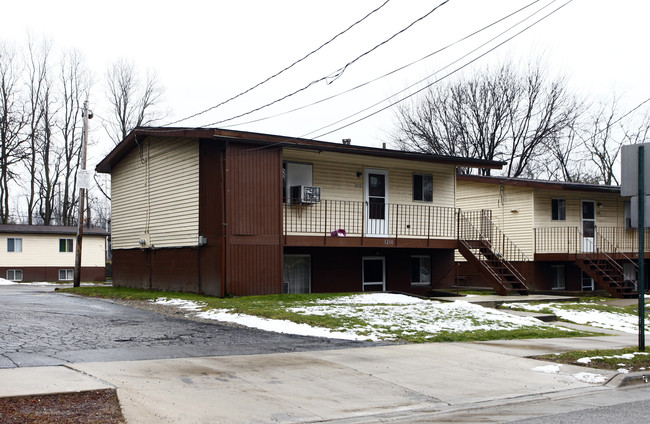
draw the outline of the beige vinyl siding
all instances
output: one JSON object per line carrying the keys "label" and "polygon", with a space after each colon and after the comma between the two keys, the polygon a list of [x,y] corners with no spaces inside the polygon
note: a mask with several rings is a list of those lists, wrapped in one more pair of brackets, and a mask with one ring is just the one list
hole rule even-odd
{"label": "beige vinyl siding", "polygon": [[479,183],[465,181],[457,181],[457,195],[456,204],[462,211],[473,211],[485,209],[492,211],[492,220],[519,249],[532,259],[534,251],[533,222],[533,189],[526,187]]}
{"label": "beige vinyl siding", "polygon": [[[581,209],[583,200],[595,201],[596,205],[596,225],[602,227],[624,227],[624,198],[615,193],[582,192],[578,191],[535,190],[535,227],[581,227]],[[553,221],[551,213],[552,198],[565,199],[566,203],[566,221]],[[601,206],[597,206],[600,202]]]}
{"label": "beige vinyl siding", "polygon": [[[364,201],[364,169],[374,169],[387,170],[389,191],[388,202],[396,204],[417,204],[446,207],[454,207],[455,165],[436,164],[398,159],[382,158],[360,155],[290,149],[284,149],[283,154],[283,160],[307,163],[313,164],[314,185],[321,187],[321,199],[326,200]],[[412,200],[412,173],[431,174],[433,177],[433,202],[420,202]],[[357,177],[357,172],[361,173],[361,177]]]}
{"label": "beige vinyl siding", "polygon": [[153,139],[147,138],[135,149],[128,154],[112,171],[112,245],[114,249],[138,248],[140,238],[148,239],[149,245],[155,247],[177,247],[197,245],[198,237],[199,203],[199,145],[197,141],[163,137]]}
{"label": "beige vinyl siding", "polygon": [[[73,246],[76,251],[76,235],[36,234],[1,234],[0,239],[0,267],[50,267],[75,268],[75,252],[59,252],[59,239],[73,239]],[[82,267],[105,267],[105,236],[84,235],[83,239],[82,252]],[[22,238],[22,252],[7,252],[7,238]]]}
{"label": "beige vinyl siding", "polygon": [[[454,238],[456,223],[454,217],[455,166],[442,164],[329,152],[320,152],[292,149],[284,149],[283,160],[289,162],[308,163],[313,165],[313,184],[321,188],[321,203],[303,208],[297,207],[285,209],[284,224],[292,234],[327,233],[339,229],[345,230],[348,234],[357,236],[362,234],[391,235],[399,234],[408,237]],[[386,229],[380,224],[374,227],[364,227],[368,221],[364,221],[365,205],[365,189],[364,182],[366,171],[371,169],[386,171],[388,178],[388,188]],[[433,184],[433,202],[413,201],[413,173],[432,175]]]}

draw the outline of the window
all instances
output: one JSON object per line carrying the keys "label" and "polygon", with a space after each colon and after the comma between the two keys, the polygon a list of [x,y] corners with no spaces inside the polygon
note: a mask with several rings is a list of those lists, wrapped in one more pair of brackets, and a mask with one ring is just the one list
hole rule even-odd
{"label": "window", "polygon": [[59,280],[64,281],[70,281],[74,279],[74,270],[72,269],[60,269],[59,272]]}
{"label": "window", "polygon": [[566,221],[566,206],[565,199],[552,199],[552,220]]}
{"label": "window", "polygon": [[552,290],[562,290],[566,288],[565,281],[565,265],[551,265],[552,273]]}
{"label": "window", "polygon": [[23,271],[19,269],[10,269],[6,271],[6,279],[12,281],[22,281],[23,277]]}
{"label": "window", "polygon": [[411,256],[410,264],[411,266],[411,285],[431,285],[431,256]]}
{"label": "window", "polygon": [[59,239],[59,252],[73,252],[73,239]]}
{"label": "window", "polygon": [[413,200],[416,201],[433,202],[433,180],[432,175],[428,174],[413,174]]}
{"label": "window", "polygon": [[22,238],[8,238],[7,241],[7,252],[22,252]]}
{"label": "window", "polygon": [[[298,186],[313,186],[313,168],[312,164],[306,163],[284,162],[283,165],[283,198],[286,203],[287,197],[291,197],[291,187]],[[292,203],[290,198],[288,203]]]}

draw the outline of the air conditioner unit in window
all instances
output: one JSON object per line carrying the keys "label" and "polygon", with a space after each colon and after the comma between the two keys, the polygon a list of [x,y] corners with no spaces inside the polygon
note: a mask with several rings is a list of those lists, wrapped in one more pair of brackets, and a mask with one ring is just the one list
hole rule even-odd
{"label": "air conditioner unit in window", "polygon": [[298,203],[309,204],[320,203],[320,194],[322,188],[318,187],[300,185],[290,187],[290,191],[291,203]]}

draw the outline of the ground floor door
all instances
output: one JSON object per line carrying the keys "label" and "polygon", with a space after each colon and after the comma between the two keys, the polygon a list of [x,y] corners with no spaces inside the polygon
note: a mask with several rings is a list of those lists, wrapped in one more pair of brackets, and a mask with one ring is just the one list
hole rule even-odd
{"label": "ground floor door", "polygon": [[284,255],[284,294],[311,293],[311,259],[310,255]]}
{"label": "ground floor door", "polygon": [[381,256],[374,256],[370,257],[362,257],[362,285],[363,291],[386,291],[385,266],[385,257]]}

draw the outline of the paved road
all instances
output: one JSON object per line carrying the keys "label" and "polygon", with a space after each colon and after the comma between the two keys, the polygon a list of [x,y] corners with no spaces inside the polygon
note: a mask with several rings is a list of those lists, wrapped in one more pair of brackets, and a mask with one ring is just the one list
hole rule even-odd
{"label": "paved road", "polygon": [[366,346],[370,343],[278,334],[225,324],[197,322],[181,318],[176,318],[118,304],[106,300],[85,298],[56,292],[52,286],[20,285],[0,285],[0,368],[58,365],[66,363],[95,362],[233,355],[318,350]]}

